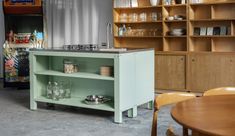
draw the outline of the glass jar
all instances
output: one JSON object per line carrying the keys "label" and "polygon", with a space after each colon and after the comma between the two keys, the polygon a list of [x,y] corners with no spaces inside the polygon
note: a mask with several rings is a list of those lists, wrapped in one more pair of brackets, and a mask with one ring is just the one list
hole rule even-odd
{"label": "glass jar", "polygon": [[52,99],[58,101],[60,98],[60,92],[59,87],[57,82],[54,82],[53,88]]}
{"label": "glass jar", "polygon": [[53,90],[53,86],[51,82],[49,80],[46,90],[46,96],[48,99],[52,99]]}
{"label": "glass jar", "polygon": [[67,60],[64,60],[64,73],[73,73],[74,71],[74,65],[71,61]]}
{"label": "glass jar", "polygon": [[71,98],[71,81],[65,81],[64,84],[64,89],[65,93],[64,91],[65,95],[64,93],[64,98]]}
{"label": "glass jar", "polygon": [[79,70],[79,68],[77,64],[74,64],[74,72],[78,72]]}

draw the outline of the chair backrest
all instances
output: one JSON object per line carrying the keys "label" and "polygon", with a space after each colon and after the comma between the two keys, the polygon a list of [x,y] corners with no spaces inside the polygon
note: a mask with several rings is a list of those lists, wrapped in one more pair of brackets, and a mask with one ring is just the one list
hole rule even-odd
{"label": "chair backrest", "polygon": [[162,106],[175,103],[189,99],[195,98],[196,96],[196,95],[192,93],[177,92],[173,92],[171,93],[166,93],[158,95],[155,102],[155,108],[159,110],[161,106]]}
{"label": "chair backrest", "polygon": [[204,96],[219,95],[233,95],[231,94],[235,95],[235,87],[219,87],[221,88],[216,88],[205,91],[203,95]]}
{"label": "chair backrest", "polygon": [[[166,93],[158,95],[155,99],[154,110],[152,126],[152,131],[151,136],[157,136],[157,120],[158,112],[161,106],[168,105],[168,104],[172,104],[189,99],[195,98],[196,96],[196,95],[191,93],[177,92],[173,92],[171,93]],[[170,129],[168,127],[167,132],[168,132],[167,135],[174,135],[174,132]],[[185,135],[187,135],[186,133]]]}

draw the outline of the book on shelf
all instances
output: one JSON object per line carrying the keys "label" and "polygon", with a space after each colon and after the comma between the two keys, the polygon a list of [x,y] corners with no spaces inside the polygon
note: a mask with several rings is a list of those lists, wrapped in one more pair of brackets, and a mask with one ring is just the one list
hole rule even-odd
{"label": "book on shelf", "polygon": [[225,26],[220,26],[220,35],[227,35],[227,27]]}
{"label": "book on shelf", "polygon": [[131,7],[138,7],[138,0],[131,0]]}
{"label": "book on shelf", "polygon": [[214,27],[213,31],[213,35],[220,35],[220,27]]}
{"label": "book on shelf", "polygon": [[200,34],[200,28],[199,27],[195,27],[194,30],[194,34],[195,36],[199,36]]}
{"label": "book on shelf", "polygon": [[201,27],[200,30],[200,35],[206,35],[207,31],[207,27]]}
{"label": "book on shelf", "polygon": [[207,27],[207,35],[211,36],[212,34],[213,36],[213,27]]}

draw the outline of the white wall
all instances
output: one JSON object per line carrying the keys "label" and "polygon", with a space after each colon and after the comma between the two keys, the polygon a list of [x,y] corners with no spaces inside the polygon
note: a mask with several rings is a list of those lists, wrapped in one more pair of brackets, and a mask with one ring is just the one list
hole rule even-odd
{"label": "white wall", "polygon": [[5,38],[5,34],[4,23],[4,16],[2,6],[2,0],[0,0],[0,77],[3,77],[3,67],[2,63],[3,59],[2,56],[3,58],[2,53],[2,46],[4,42]]}
{"label": "white wall", "polygon": [[[44,26],[46,27],[48,34],[48,38],[45,40],[48,40],[48,47],[61,47],[66,44],[100,44],[106,42],[106,27],[108,22],[112,23],[112,0],[70,0],[70,2],[63,0],[46,0],[45,3],[44,10],[47,23]],[[112,37],[111,33],[110,37]]]}
{"label": "white wall", "polygon": [[[104,21],[103,23],[100,23],[100,29],[99,36],[100,34],[99,40],[99,44],[104,43],[102,42],[106,43],[106,23],[108,22],[113,23],[113,19],[112,4],[112,0],[101,0],[100,4],[98,8],[103,9],[101,10],[101,14],[100,16],[101,20],[105,20]],[[110,42],[111,46],[113,44],[113,40],[111,40]],[[110,37],[112,37],[111,35]]]}

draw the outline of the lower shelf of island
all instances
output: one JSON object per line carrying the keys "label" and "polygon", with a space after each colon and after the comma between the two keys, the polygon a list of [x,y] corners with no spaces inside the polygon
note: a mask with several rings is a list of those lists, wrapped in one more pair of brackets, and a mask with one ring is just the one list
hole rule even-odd
{"label": "lower shelf of island", "polygon": [[102,104],[92,105],[86,104],[84,101],[85,98],[79,97],[74,97],[63,99],[58,100],[58,101],[46,98],[45,96],[40,96],[34,99],[36,100],[34,101],[41,102],[56,104],[62,105],[73,106],[83,108],[95,109],[98,110],[109,111],[114,112],[114,104],[113,100],[110,101]]}

